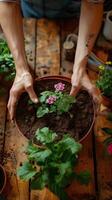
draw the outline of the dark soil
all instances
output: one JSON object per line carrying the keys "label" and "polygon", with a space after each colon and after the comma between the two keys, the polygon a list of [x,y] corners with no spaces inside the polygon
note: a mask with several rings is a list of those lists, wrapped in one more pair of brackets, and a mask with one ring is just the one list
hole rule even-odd
{"label": "dark soil", "polygon": [[112,16],[111,16],[109,18],[112,22]]}
{"label": "dark soil", "polygon": [[[16,112],[16,118],[17,126],[18,124],[20,130],[28,139],[32,139],[34,136],[35,132],[37,128],[41,128],[46,126],[55,131],[58,133],[59,139],[62,137],[63,133],[68,133],[74,138],[78,140],[85,136],[85,135],[89,130],[93,122],[94,118],[94,111],[93,102],[91,97],[88,93],[87,91],[83,90],[81,91],[80,91],[76,98],[76,102],[72,107],[70,111],[71,115],[72,114],[73,118],[71,119],[69,114],[67,113],[57,117],[56,114],[52,113],[53,114],[48,114],[45,116],[41,118],[37,119],[36,114],[36,110],[35,106],[31,105],[28,105],[28,101],[29,97],[26,93],[22,95],[18,103],[17,109]],[[65,92],[69,93],[70,92],[71,84],[65,81],[55,80],[42,80],[40,81],[35,83],[35,90],[39,97],[39,93],[46,90],[54,90],[54,84],[61,82],[65,83]],[[38,103],[37,106],[38,108]]]}
{"label": "dark soil", "polygon": [[1,191],[4,185],[5,177],[4,178],[4,173],[1,167],[0,168],[0,191]]}

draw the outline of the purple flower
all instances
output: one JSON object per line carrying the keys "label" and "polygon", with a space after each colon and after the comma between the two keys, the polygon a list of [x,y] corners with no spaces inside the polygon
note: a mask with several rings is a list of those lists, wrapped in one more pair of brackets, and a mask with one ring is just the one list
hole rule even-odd
{"label": "purple flower", "polygon": [[107,148],[108,153],[111,155],[112,155],[112,144],[109,144]]}
{"label": "purple flower", "polygon": [[50,104],[50,105],[54,103],[56,100],[57,99],[56,96],[49,96],[46,101],[46,103]]}
{"label": "purple flower", "polygon": [[57,91],[63,91],[65,87],[65,84],[64,84],[60,82],[60,83],[54,85],[55,91],[59,92]]}

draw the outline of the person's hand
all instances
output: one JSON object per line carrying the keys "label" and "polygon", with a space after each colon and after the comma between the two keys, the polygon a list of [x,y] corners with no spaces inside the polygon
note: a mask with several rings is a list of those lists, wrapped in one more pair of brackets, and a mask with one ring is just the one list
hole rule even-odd
{"label": "person's hand", "polygon": [[9,112],[11,121],[12,120],[14,119],[14,115],[16,107],[16,105],[21,94],[26,90],[28,93],[31,100],[35,103],[39,102],[38,101],[38,99],[34,91],[33,86],[33,80],[31,75],[30,72],[24,72],[23,74],[18,76],[17,73],[14,81],[14,82],[10,91],[10,95],[8,103],[8,107],[7,105]]}
{"label": "person's hand", "polygon": [[101,94],[99,89],[97,88],[96,87],[94,84],[92,84],[85,70],[81,69],[81,70],[77,72],[75,71],[72,76],[71,80],[72,84],[72,89],[71,87],[70,95],[71,95],[75,96],[81,88],[85,88],[92,96],[95,103],[100,104],[101,104],[102,100]]}

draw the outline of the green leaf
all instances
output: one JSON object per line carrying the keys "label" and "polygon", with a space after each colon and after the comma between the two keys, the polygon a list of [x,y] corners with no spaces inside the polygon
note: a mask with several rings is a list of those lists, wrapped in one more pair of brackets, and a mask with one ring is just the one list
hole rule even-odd
{"label": "green leaf", "polygon": [[38,118],[40,118],[44,116],[44,115],[49,113],[49,109],[48,108],[44,106],[40,106],[38,109],[36,114]]}
{"label": "green leaf", "polygon": [[47,186],[48,181],[49,181],[48,177],[48,173],[45,171],[39,173],[34,177],[36,178],[32,179],[31,184],[31,189],[42,189],[46,186]]}
{"label": "green leaf", "polygon": [[52,182],[49,186],[49,187],[53,193],[57,195],[60,199],[61,200],[69,200],[69,198],[67,194],[64,190],[64,189],[59,187],[58,184],[56,184]]}
{"label": "green leaf", "polygon": [[76,173],[74,177],[82,184],[84,184],[88,185],[91,179],[91,175],[89,171],[82,171],[84,172],[80,172],[80,173],[76,175]]}
{"label": "green leaf", "polygon": [[35,103],[33,101],[29,99],[28,101],[28,105],[33,105]]}
{"label": "green leaf", "polygon": [[27,152],[28,154],[32,154],[37,152],[41,150],[40,149],[39,147],[35,145],[30,141],[27,147]]}
{"label": "green leaf", "polygon": [[43,127],[45,128],[38,129],[35,138],[45,145],[43,147],[37,146],[30,142],[27,148],[27,153],[29,162],[28,162],[21,167],[20,166],[19,172],[20,178],[23,178],[23,180],[29,180],[31,177],[31,188],[34,189],[42,189],[45,187],[47,187],[53,192],[61,199],[59,200],[69,200],[68,196],[67,195],[64,190],[65,187],[74,179],[78,180],[79,181],[84,184],[88,183],[90,177],[88,172],[84,172],[77,175],[74,171],[74,166],[76,165],[77,159],[77,153],[81,150],[82,146],[81,144],[77,142],[67,134],[63,136],[62,140],[58,141],[54,140],[57,136],[58,135],[47,127]]}
{"label": "green leaf", "polygon": [[77,142],[72,138],[68,135],[64,135],[63,139],[61,141],[60,140],[58,144],[55,144],[55,148],[57,148],[57,150],[60,154],[62,156],[64,152],[64,151],[69,150],[70,150],[72,154],[76,154],[77,153],[81,150],[82,146],[81,144]]}
{"label": "green leaf", "polygon": [[60,162],[59,167],[60,175],[65,175],[67,172],[68,171],[71,169],[71,162],[67,161],[69,162],[61,163]]}
{"label": "green leaf", "polygon": [[112,135],[112,129],[105,127],[101,129],[107,134]]}
{"label": "green leaf", "polygon": [[68,94],[63,94],[63,96],[59,99],[56,101],[57,109],[57,111],[62,113],[67,112],[68,112],[71,107],[71,106],[75,101],[75,97],[67,95]]}
{"label": "green leaf", "polygon": [[109,112],[108,116],[108,120],[111,121],[112,121],[112,112]]}
{"label": "green leaf", "polygon": [[38,148],[40,147],[33,145],[35,144],[29,143],[28,148],[27,146],[28,159],[36,162],[40,164],[40,163],[44,163],[47,158],[51,155],[51,151],[48,149]]}
{"label": "green leaf", "polygon": [[41,129],[37,129],[36,134],[37,135],[35,135],[37,140],[41,142],[43,144],[45,144],[52,143],[55,139],[57,135],[56,133],[51,130],[47,127],[45,127]]}
{"label": "green leaf", "polygon": [[103,143],[105,143],[103,144],[107,146],[112,143],[112,137],[108,137],[110,138],[106,138]]}
{"label": "green leaf", "polygon": [[56,171],[58,172],[55,177],[55,180],[56,184],[60,185],[59,186],[64,188],[65,186],[69,184],[69,182],[72,178],[72,176],[71,176],[73,172],[74,165],[72,165],[70,161],[68,161],[64,163],[58,163],[54,165],[52,165],[56,167]]}
{"label": "green leaf", "polygon": [[50,156],[52,152],[48,149],[44,149],[46,150],[41,150],[33,153],[28,156],[29,159],[32,160],[36,161],[38,163],[36,164],[45,163],[46,159],[50,157],[48,156]]}
{"label": "green leaf", "polygon": [[39,98],[39,99],[41,103],[45,102],[47,97],[53,95],[55,93],[51,91],[45,91],[43,92],[42,92],[40,97]]}
{"label": "green leaf", "polygon": [[35,169],[32,165],[31,163],[27,162],[26,161],[23,165],[23,166],[20,167],[17,172],[17,175],[20,176],[21,179],[24,180],[28,180],[32,178],[34,175],[35,177],[36,172],[37,173]]}

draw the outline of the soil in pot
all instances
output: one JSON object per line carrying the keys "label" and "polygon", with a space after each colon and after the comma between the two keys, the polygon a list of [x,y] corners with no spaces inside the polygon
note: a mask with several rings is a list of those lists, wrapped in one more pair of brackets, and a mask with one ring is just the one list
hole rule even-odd
{"label": "soil in pot", "polygon": [[4,186],[5,181],[5,177],[4,172],[1,166],[0,167],[0,194]]}
{"label": "soil in pot", "polygon": [[[58,133],[58,139],[61,139],[63,133],[68,133],[74,138],[79,141],[80,140],[89,132],[94,120],[94,107],[92,98],[88,93],[87,91],[83,90],[78,93],[78,94],[76,98],[76,102],[72,107],[70,111],[73,117],[71,119],[68,113],[64,113],[64,114],[60,116],[56,116],[56,114],[52,113],[38,119],[36,116],[36,110],[35,106],[31,105],[28,104],[28,100],[29,98],[27,94],[25,92],[20,98],[16,111],[16,122],[19,129],[28,139],[32,139],[34,136],[35,132],[37,128],[41,128],[46,126]],[[65,80],[50,79],[48,80],[44,79],[44,80],[40,79],[39,81],[38,79],[35,85],[35,90],[38,95],[43,91],[48,90],[54,91],[54,85],[60,82],[61,82],[65,84],[65,88],[64,92],[68,93],[69,94],[71,86],[71,84]]]}

